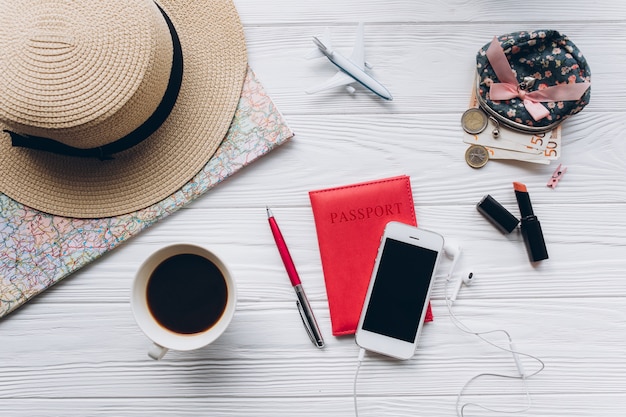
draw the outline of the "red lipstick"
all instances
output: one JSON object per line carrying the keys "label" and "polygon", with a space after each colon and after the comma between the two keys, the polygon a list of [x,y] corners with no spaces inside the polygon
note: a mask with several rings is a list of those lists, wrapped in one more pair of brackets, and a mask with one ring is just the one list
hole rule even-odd
{"label": "red lipstick", "polygon": [[548,255],[540,223],[534,214],[530,198],[526,186],[518,182],[514,182],[513,185],[521,216],[521,231],[527,250],[531,262],[535,262],[548,259]]}

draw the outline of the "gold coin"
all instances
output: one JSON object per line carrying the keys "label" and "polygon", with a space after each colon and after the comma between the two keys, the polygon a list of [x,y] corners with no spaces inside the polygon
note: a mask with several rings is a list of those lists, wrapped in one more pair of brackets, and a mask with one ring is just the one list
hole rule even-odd
{"label": "gold coin", "polygon": [[488,124],[488,118],[484,112],[477,108],[471,108],[464,112],[461,119],[463,129],[470,134],[478,134],[485,130]]}
{"label": "gold coin", "polygon": [[474,144],[474,145],[469,146],[465,153],[465,159],[468,165],[473,168],[481,168],[487,163],[489,159],[489,155],[487,149],[483,146]]}

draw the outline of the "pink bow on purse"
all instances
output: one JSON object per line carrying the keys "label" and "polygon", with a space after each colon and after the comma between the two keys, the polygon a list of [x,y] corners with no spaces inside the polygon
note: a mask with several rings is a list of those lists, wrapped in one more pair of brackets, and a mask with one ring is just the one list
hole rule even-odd
{"label": "pink bow on purse", "polygon": [[554,102],[580,99],[585,92],[590,86],[589,82],[559,84],[530,92],[526,91],[529,86],[524,82],[518,83],[515,72],[512,70],[501,46],[496,37],[494,37],[486,53],[489,61],[497,77],[502,82],[495,82],[491,83],[489,92],[491,101],[508,100],[515,98],[521,99],[528,112],[535,121],[541,120],[551,113],[541,102]]}

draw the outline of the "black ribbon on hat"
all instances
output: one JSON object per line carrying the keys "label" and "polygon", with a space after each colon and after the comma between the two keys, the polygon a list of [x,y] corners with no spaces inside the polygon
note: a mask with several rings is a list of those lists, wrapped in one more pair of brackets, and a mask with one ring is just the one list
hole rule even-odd
{"label": "black ribbon on hat", "polygon": [[15,132],[3,130],[10,135],[13,146],[45,151],[68,156],[85,157],[91,157],[106,160],[114,159],[111,155],[128,149],[140,143],[154,133],[164,122],[171,112],[177,99],[182,82],[183,70],[183,58],[182,49],[178,35],[173,24],[163,9],[157,4],[168,26],[171,35],[173,46],[173,62],[167,88],[161,101],[151,116],[140,126],[122,138],[102,146],[84,149],[71,146],[49,138],[25,135],[21,135]]}

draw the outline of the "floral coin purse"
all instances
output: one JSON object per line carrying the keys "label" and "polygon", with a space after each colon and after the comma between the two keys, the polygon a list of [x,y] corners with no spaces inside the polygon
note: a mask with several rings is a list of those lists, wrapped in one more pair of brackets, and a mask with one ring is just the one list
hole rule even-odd
{"label": "floral coin purse", "polygon": [[502,125],[518,131],[536,134],[544,133],[553,129],[568,117],[579,112],[590,102],[590,68],[580,50],[564,35],[554,30],[539,30],[516,32],[496,37],[477,52],[477,62],[476,97],[481,109],[493,120]]}

